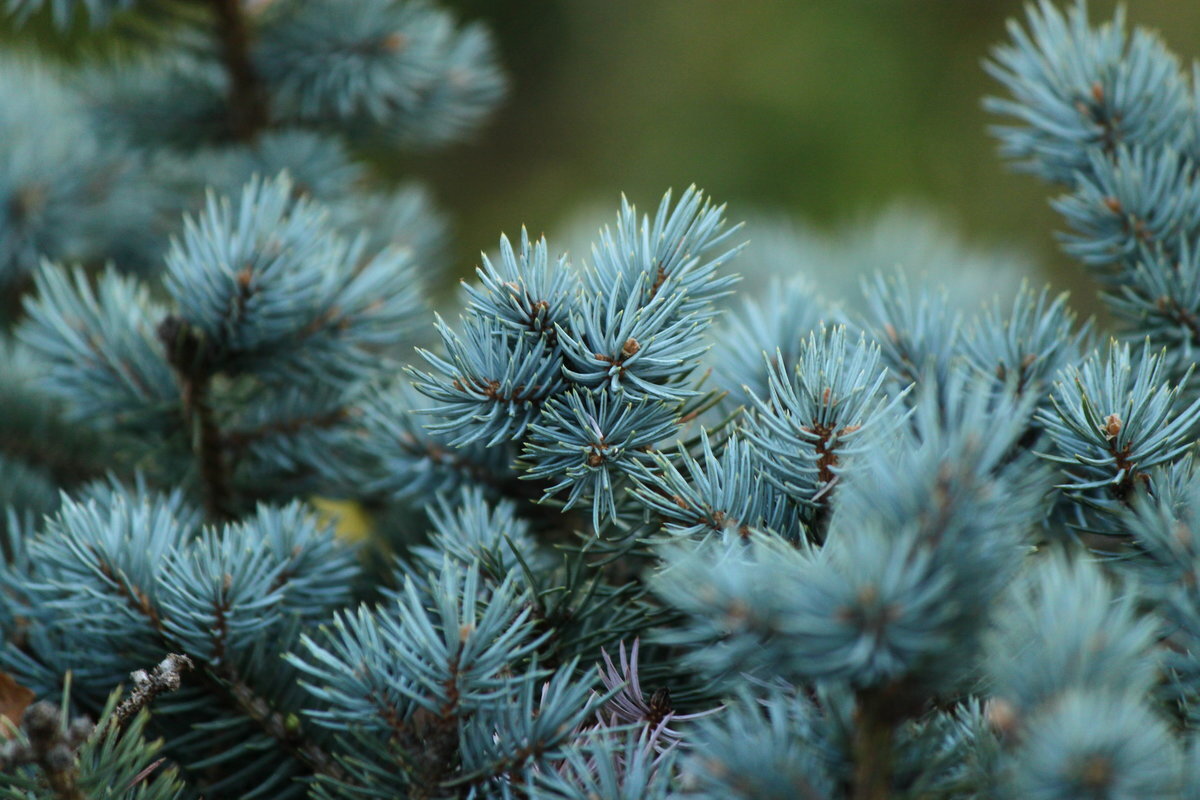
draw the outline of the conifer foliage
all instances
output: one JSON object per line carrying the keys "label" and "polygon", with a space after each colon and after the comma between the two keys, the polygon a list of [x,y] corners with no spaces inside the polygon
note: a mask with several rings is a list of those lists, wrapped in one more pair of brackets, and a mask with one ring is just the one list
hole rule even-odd
{"label": "conifer foliage", "polygon": [[[1200,516],[1200,396],[1191,353],[1200,333],[1200,89],[1156,35],[1041,2],[986,64],[1007,93],[991,100],[1004,152],[1063,191],[1064,246],[1098,278],[1121,329],[1105,343],[1051,292],[1024,287],[1012,303],[948,309],[945,296],[888,272],[867,283],[862,317],[825,304],[800,280],[728,311],[742,229],[694,186],[642,214],[627,200],[581,258],[522,231],[483,259],[453,318],[433,317],[422,289],[441,230],[416,189],[375,186],[351,154],[358,145],[427,146],[475,128],[503,89],[486,35],[423,3],[395,0],[162,3],[7,0],[9,13],[128,26],[143,13],[168,21],[139,54],[70,74],[12,56],[0,71],[0,261],[5,331],[0,342],[0,798],[561,798],[1200,798],[1200,551],[1191,530]],[[364,542],[342,535],[316,510],[319,497],[357,503],[375,522]]]}

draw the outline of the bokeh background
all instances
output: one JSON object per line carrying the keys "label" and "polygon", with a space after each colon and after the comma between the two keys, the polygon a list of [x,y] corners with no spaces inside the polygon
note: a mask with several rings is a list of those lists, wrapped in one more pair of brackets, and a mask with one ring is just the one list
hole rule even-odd
{"label": "bokeh background", "polygon": [[[396,165],[425,178],[457,217],[459,262],[469,267],[501,230],[514,231],[522,224],[552,233],[587,207],[614,208],[622,190],[642,206],[654,203],[664,189],[696,183],[729,204],[731,217],[774,212],[833,231],[901,202],[931,208],[973,246],[1015,248],[1028,253],[1055,285],[1071,289],[1076,306],[1093,311],[1094,286],[1058,251],[1053,232],[1061,227],[1042,182],[1006,169],[986,128],[996,121],[981,108],[981,97],[998,89],[980,65],[993,46],[1007,39],[1006,20],[1024,15],[1024,3],[1008,0],[575,0],[568,2],[451,0],[464,17],[483,19],[495,32],[512,81],[512,94],[495,119],[472,143]],[[1171,49],[1188,60],[1200,55],[1200,3],[1193,0],[1134,0],[1126,5],[1130,22],[1160,30]],[[1111,18],[1116,2],[1090,2],[1093,19]]]}
{"label": "bokeh background", "polygon": [[[696,183],[729,205],[731,218],[771,215],[817,230],[841,230],[888,207],[911,205],[935,214],[974,247],[1021,250],[1055,286],[1072,289],[1076,306],[1094,312],[1094,288],[1057,249],[1053,232],[1061,226],[1040,181],[1009,171],[997,156],[980,99],[998,88],[980,66],[992,47],[1006,39],[1005,20],[1023,15],[1024,3],[1008,0],[440,0],[464,19],[479,19],[493,31],[510,78],[511,93],[496,117],[470,141],[444,150],[380,162],[378,168],[390,176],[423,178],[455,225],[449,258],[455,275],[469,275],[482,249],[492,249],[500,231],[563,232],[575,242],[582,221],[614,209],[622,191],[641,206],[652,208],[665,189]],[[1195,0],[1135,0],[1127,4],[1131,22],[1159,30],[1173,50],[1189,60],[1200,53],[1200,3]],[[19,33],[0,30],[0,38],[72,57],[87,35],[64,41],[34,26]],[[1090,2],[1093,19],[1111,17],[1115,2]]]}

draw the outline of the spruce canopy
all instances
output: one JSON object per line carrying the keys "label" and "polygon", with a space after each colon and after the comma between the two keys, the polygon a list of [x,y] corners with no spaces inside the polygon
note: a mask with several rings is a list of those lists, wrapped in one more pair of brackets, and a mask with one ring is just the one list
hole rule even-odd
{"label": "spruce canopy", "polygon": [[[66,71],[11,54],[0,64],[0,724],[0,798],[825,798],[1200,798],[1200,545],[1192,531],[1200,506],[1195,450],[1200,427],[1200,72],[1187,72],[1156,35],[1115,20],[1095,26],[1083,5],[1035,4],[986,63],[1004,93],[987,101],[1005,156],[1057,188],[1063,245],[1097,281],[1117,327],[1101,336],[1053,292],[1024,286],[1013,301],[950,308],[946,296],[893,270],[865,282],[861,314],[827,303],[799,278],[732,305],[745,231],[697,187],[668,194],[645,215],[625,200],[585,254],[566,254],[522,229],[483,258],[455,313],[434,316],[427,294],[445,231],[420,187],[377,182],[358,152],[442,144],[471,133],[501,98],[504,86],[487,32],[415,0],[145,1],[163,25],[139,53]],[[136,0],[6,0],[8,14],[127,27]],[[322,511],[332,499],[371,517],[366,536],[340,535]]]}

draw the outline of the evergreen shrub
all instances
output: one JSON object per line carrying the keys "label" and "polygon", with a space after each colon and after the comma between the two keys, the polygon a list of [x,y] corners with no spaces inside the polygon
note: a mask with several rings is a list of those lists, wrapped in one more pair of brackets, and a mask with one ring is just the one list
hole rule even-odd
{"label": "evergreen shrub", "polygon": [[[523,229],[483,259],[454,316],[433,319],[426,297],[444,230],[419,189],[378,184],[359,154],[443,143],[473,131],[504,91],[487,33],[411,0],[81,0],[5,0],[9,14],[108,23],[137,46],[70,71],[11,54],[0,64],[0,504],[0,798],[854,798],[1200,798],[1200,480],[1194,455],[1200,422],[1200,81],[1151,33],[1115,20],[1094,26],[1084,5],[1035,4],[986,63],[1003,92],[988,101],[1006,157],[1057,187],[1063,246],[1099,281],[1115,330],[1078,322],[1064,296],[1026,285],[1012,301],[954,308],[937,289],[887,270],[866,283],[863,314],[824,301],[800,277],[731,306],[744,231],[697,188],[667,194],[651,215],[625,202],[586,254],[568,257]],[[340,534],[325,512],[332,500],[371,517],[366,538]]]}

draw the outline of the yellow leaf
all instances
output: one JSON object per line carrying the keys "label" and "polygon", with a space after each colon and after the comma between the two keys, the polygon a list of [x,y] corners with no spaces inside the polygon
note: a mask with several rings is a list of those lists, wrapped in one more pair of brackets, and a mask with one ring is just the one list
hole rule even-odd
{"label": "yellow leaf", "polygon": [[364,540],[370,536],[372,525],[369,515],[354,501],[344,501],[315,497],[311,501],[323,523],[334,525],[335,533],[338,537],[348,542],[356,542]]}

